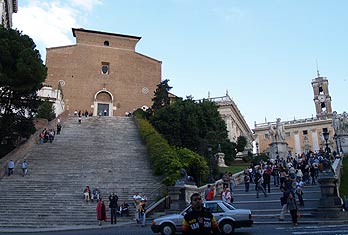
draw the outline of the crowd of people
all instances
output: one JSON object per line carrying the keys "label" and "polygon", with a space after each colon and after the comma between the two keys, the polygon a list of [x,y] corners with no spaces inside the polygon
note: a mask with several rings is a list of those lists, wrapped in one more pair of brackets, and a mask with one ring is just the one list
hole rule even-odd
{"label": "crowd of people", "polygon": [[[281,209],[279,220],[284,220],[285,214],[288,210],[291,216],[293,225],[298,225],[297,218],[300,216],[299,207],[304,207],[304,191],[305,185],[316,185],[319,172],[322,171],[327,160],[324,156],[324,152],[318,152],[299,155],[300,154],[292,155],[290,151],[286,159],[279,159],[279,158],[265,162],[260,160],[258,167],[251,165],[244,170],[243,179],[245,193],[249,193],[251,183],[255,186],[256,198],[259,198],[260,193],[267,197],[271,192],[271,184],[278,188],[282,194],[280,199]],[[224,172],[226,173],[222,176],[223,188],[219,198],[223,201],[229,203],[233,203],[233,190],[235,186],[235,181],[230,172]],[[212,200],[216,198],[215,191],[216,185],[208,185],[208,186],[205,192],[205,200]]]}
{"label": "crowd of people", "polygon": [[273,185],[280,188],[279,189],[282,193],[282,197],[279,199],[282,207],[279,220],[284,220],[285,213],[289,209],[293,224],[297,225],[297,219],[300,215],[299,210],[299,206],[305,206],[303,197],[304,195],[304,189],[305,185],[315,185],[320,171],[322,171],[324,165],[327,160],[324,156],[324,152],[315,152],[317,153],[310,152],[307,154],[298,155],[293,155],[289,152],[287,159],[280,160],[279,158],[273,161],[265,162],[261,161],[258,168],[251,166],[244,170],[244,178],[245,192],[249,192],[250,182],[255,184],[256,197],[259,198],[259,192],[262,192],[266,198],[267,196],[267,192],[271,194],[270,187],[273,177]]}
{"label": "crowd of people", "polygon": [[[86,186],[83,192],[83,196],[86,203],[88,204],[95,201],[97,202],[96,212],[97,214],[97,218],[99,226],[101,226],[103,221],[106,222],[107,220],[107,209],[104,201],[98,188],[91,190],[90,186]],[[110,211],[110,224],[117,224],[117,217],[130,216],[130,211],[129,204],[125,201],[119,204],[119,198],[116,192],[111,192],[108,197],[109,203],[108,207]],[[145,195],[140,195],[139,193],[135,193],[133,197],[134,203],[134,208],[136,208],[135,215],[135,220],[143,226],[145,226],[145,208],[147,199]]]}

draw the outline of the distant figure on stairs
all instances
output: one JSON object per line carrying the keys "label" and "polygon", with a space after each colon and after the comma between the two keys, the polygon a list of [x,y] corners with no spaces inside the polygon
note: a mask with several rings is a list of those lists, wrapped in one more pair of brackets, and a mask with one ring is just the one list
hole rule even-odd
{"label": "distant figure on stairs", "polygon": [[10,160],[8,164],[8,176],[13,175],[14,171],[14,169],[15,165],[13,160]]}
{"label": "distant figure on stairs", "polygon": [[57,135],[60,135],[61,130],[62,126],[59,122],[57,125]]}
{"label": "distant figure on stairs", "polygon": [[142,198],[138,192],[134,192],[136,193],[133,195],[134,205],[135,209],[136,207],[135,218],[138,223],[139,221],[139,206],[140,202],[142,199]]}
{"label": "distant figure on stairs", "polygon": [[129,216],[129,210],[128,206],[129,207],[128,203],[126,203],[125,201],[121,204],[119,212],[120,214],[120,216],[127,215],[125,216]]}
{"label": "distant figure on stairs", "polygon": [[100,198],[100,190],[98,188],[94,188],[92,192],[91,199],[91,200],[93,203],[95,198],[97,201],[98,202]]}
{"label": "distant figure on stairs", "polygon": [[102,198],[101,197],[97,205],[96,209],[97,215],[97,219],[99,222],[99,226],[103,225],[102,224],[102,221],[106,222],[107,220],[106,212],[106,208],[104,202]]}
{"label": "distant figure on stairs", "polygon": [[28,172],[28,164],[25,159],[22,163],[22,164],[23,178]]}
{"label": "distant figure on stairs", "polygon": [[84,194],[84,198],[87,204],[90,200],[91,198],[91,191],[89,186],[86,186],[86,187],[83,192]]}
{"label": "distant figure on stairs", "polygon": [[115,192],[114,192],[109,195],[109,207],[111,210],[110,209],[111,217],[111,224],[116,224],[117,217],[118,203],[118,197]]}

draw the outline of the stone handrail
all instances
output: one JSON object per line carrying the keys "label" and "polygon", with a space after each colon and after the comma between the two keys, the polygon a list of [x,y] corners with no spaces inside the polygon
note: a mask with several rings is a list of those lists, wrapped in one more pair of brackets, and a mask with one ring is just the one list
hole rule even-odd
{"label": "stone handrail", "polygon": [[[208,184],[207,184],[198,188],[197,186],[187,185],[185,185],[185,201],[188,205],[190,202],[190,196],[195,192],[196,192],[200,193],[201,197],[204,198],[205,198],[205,192],[208,187]],[[232,179],[234,180],[234,184],[237,185],[243,183],[244,183],[244,171],[241,171],[232,175]],[[215,185],[215,196],[216,196],[220,195],[223,189],[223,180],[221,179],[214,182],[215,183],[210,183],[210,185]]]}
{"label": "stone handrail", "polygon": [[61,121],[67,120],[69,113],[70,112],[66,111],[60,115],[56,118],[49,122],[45,119],[36,119],[35,122],[36,132],[29,137],[25,142],[17,146],[17,147],[2,158],[0,160],[0,179],[6,175],[7,171],[7,165],[10,160],[13,160],[15,163],[15,168],[17,165],[17,169],[20,161],[24,159],[27,152],[31,149],[33,145],[38,144],[38,137],[43,128],[55,128],[59,117]]}
{"label": "stone handrail", "polygon": [[333,164],[332,163],[332,168],[334,172],[335,176],[337,179],[337,185],[336,185],[338,196],[340,196],[339,190],[341,181],[340,179],[341,177],[341,170],[343,166],[342,159],[343,158],[336,158]]}

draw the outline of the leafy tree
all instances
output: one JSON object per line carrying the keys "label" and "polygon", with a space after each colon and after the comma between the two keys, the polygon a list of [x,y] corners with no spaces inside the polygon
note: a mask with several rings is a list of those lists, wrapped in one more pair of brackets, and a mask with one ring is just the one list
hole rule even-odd
{"label": "leafy tree", "polygon": [[52,102],[46,101],[44,101],[39,107],[36,116],[38,118],[44,118],[48,120],[49,121],[53,120],[56,117]]}
{"label": "leafy tree", "polygon": [[20,138],[27,138],[35,131],[33,122],[32,121],[33,115],[36,111],[40,103],[37,97],[36,93],[41,87],[47,73],[47,70],[41,59],[40,53],[36,48],[35,42],[28,36],[23,34],[17,30],[10,29],[6,29],[0,26],[0,144],[0,148],[7,148],[10,146],[14,147]]}
{"label": "leafy tree", "polygon": [[238,152],[240,152],[244,151],[246,144],[247,146],[247,141],[246,137],[242,136],[239,136],[237,139],[237,144],[236,148]]}

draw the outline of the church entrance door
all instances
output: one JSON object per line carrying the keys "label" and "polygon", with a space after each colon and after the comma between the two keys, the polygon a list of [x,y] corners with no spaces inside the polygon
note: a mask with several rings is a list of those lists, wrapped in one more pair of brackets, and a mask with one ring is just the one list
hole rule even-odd
{"label": "church entrance door", "polygon": [[94,99],[94,109],[93,114],[97,116],[113,116],[113,97],[111,93],[105,89],[96,93]]}
{"label": "church entrance door", "polygon": [[99,116],[109,116],[109,104],[98,103],[98,107],[97,112]]}

